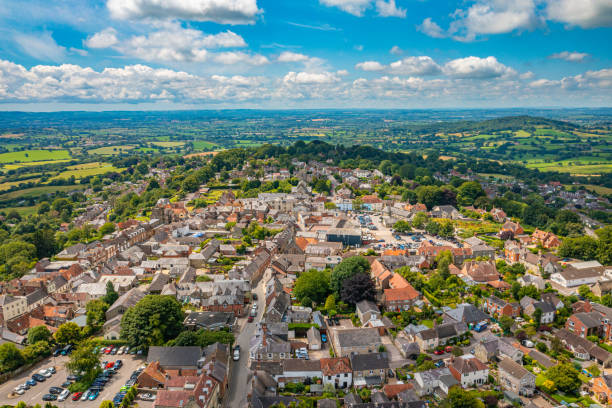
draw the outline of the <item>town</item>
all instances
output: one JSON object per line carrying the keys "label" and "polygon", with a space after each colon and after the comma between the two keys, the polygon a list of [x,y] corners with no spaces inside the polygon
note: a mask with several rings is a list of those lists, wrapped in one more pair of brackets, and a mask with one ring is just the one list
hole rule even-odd
{"label": "town", "polygon": [[[523,405],[530,408],[603,406],[612,403],[612,230],[578,209],[609,210],[608,199],[582,190],[569,190],[556,181],[535,185],[527,205],[521,192],[531,187],[519,180],[498,179],[451,167],[419,176],[422,186],[412,188],[408,177],[402,177],[388,160],[373,168],[339,167],[331,160],[284,158],[285,168],[275,157],[253,161],[236,161],[233,167],[214,172],[213,163],[232,159],[222,154],[196,157],[175,196],[158,198],[137,214],[126,216],[120,199],[103,200],[100,189],[86,190],[73,219],[63,215],[70,204],[64,197],[41,205],[43,213],[62,215],[60,232],[69,237],[62,249],[37,260],[29,270],[2,283],[0,305],[2,326],[0,403],[66,401],[63,406],[192,408],[235,407],[486,407]],[[142,179],[110,184],[114,190],[142,196],[148,189],[169,186],[177,168],[160,162],[142,170]],[[560,200],[566,205],[552,214],[547,206]],[[3,248],[14,257],[29,248]],[[90,230],[85,239],[70,232]],[[454,191],[435,186],[453,185]],[[550,214],[544,224],[537,218]],[[17,222],[8,215],[3,222]]]}

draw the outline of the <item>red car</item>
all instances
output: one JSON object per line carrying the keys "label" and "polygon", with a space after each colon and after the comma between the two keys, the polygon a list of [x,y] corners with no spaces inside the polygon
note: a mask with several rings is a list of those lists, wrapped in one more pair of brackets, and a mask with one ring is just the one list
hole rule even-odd
{"label": "red car", "polygon": [[104,353],[106,354],[110,354],[112,350],[112,347],[107,347],[104,349]]}
{"label": "red car", "polygon": [[436,355],[440,355],[444,354],[444,352],[440,350],[435,350],[434,353]]}
{"label": "red car", "polygon": [[109,369],[114,367],[115,363],[113,362],[109,362],[105,365],[105,369]]}
{"label": "red car", "polygon": [[446,346],[445,348],[445,352],[448,353],[452,352],[453,348],[452,346]]}
{"label": "red car", "polygon": [[254,318],[253,316],[249,316],[247,320],[249,323],[252,322],[253,322]]}
{"label": "red car", "polygon": [[72,396],[72,400],[74,401],[78,401],[81,397],[83,393],[81,392],[75,392]]}

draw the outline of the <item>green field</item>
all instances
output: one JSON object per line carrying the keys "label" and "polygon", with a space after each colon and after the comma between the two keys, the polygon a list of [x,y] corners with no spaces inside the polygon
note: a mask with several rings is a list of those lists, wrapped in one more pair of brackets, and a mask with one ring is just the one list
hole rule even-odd
{"label": "green field", "polygon": [[17,181],[0,183],[0,191],[3,191],[8,190],[15,186],[19,186],[20,184],[24,184],[32,182],[37,183],[40,181],[40,178],[32,178],[30,179]]}
{"label": "green field", "polygon": [[165,148],[172,147],[179,147],[184,146],[185,143],[184,142],[174,141],[155,141],[157,142],[152,142],[152,146],[153,145]]}
{"label": "green field", "polygon": [[584,175],[603,174],[612,172],[612,163],[603,161],[597,158],[577,158],[556,162],[545,163],[539,160],[532,160],[527,163],[526,167],[531,168],[536,168],[542,171],[554,171],[564,173],[568,173],[580,175]]}
{"label": "green field", "polygon": [[93,176],[107,173],[112,172],[122,172],[126,169],[121,168],[117,168],[109,163],[94,162],[92,163],[88,163],[77,165],[72,166],[68,166],[65,170],[50,179],[50,180],[61,179],[65,179],[69,178],[73,176],[77,179],[89,176]]}
{"label": "green field", "polygon": [[12,170],[17,169],[28,166],[40,166],[48,164],[65,163],[71,161],[69,160],[66,159],[62,160],[47,160],[32,162],[27,162],[16,164],[6,164],[2,167],[6,170]]}
{"label": "green field", "polygon": [[20,163],[44,161],[50,161],[68,159],[72,158],[68,150],[26,150],[24,151],[20,151],[0,154],[0,163]]}
{"label": "green field", "polygon": [[220,146],[216,144],[211,142],[205,141],[195,141],[193,142],[194,150],[198,151],[202,150],[204,151],[213,150],[219,147]]}
{"label": "green field", "polygon": [[116,145],[114,146],[107,146],[95,149],[89,150],[87,154],[95,155],[93,154],[102,155],[115,155],[128,152],[136,147],[130,145],[122,146]]}
{"label": "green field", "polygon": [[63,191],[82,190],[86,188],[86,186],[76,185],[70,185],[68,186],[65,185],[61,186],[40,186],[22,190],[14,191],[9,192],[4,194],[0,194],[0,200],[7,199],[35,197],[45,194],[53,193],[59,191]]}
{"label": "green field", "polygon": [[33,214],[35,214],[37,211],[38,206],[27,206],[25,207],[9,207],[0,209],[0,211],[2,211],[6,213],[7,214],[12,211],[14,210],[16,211],[23,217]]}

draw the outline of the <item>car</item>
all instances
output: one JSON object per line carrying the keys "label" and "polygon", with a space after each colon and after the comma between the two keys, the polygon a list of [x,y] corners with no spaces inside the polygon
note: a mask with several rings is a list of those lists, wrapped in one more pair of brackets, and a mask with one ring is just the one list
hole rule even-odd
{"label": "car", "polygon": [[64,389],[59,395],[58,397],[58,401],[64,401],[70,396],[70,392],[68,389]]}
{"label": "car", "polygon": [[255,293],[252,294],[252,299],[256,301],[258,300],[258,295]]}
{"label": "car", "polygon": [[327,338],[326,334],[322,334],[321,337],[321,339],[323,343],[327,342]]}
{"label": "car", "polygon": [[128,387],[129,388],[130,388],[136,384],[136,380],[131,379],[129,380],[124,384]]}
{"label": "car", "polygon": [[144,400],[145,401],[154,401],[156,396],[150,393],[142,393],[144,394],[140,394],[140,399]]}
{"label": "car", "polygon": [[434,353],[436,355],[440,355],[444,354],[444,351],[440,350],[435,350]]}
{"label": "car", "polygon": [[106,347],[104,350],[104,354],[111,354],[113,348],[111,347]]}
{"label": "car", "polygon": [[107,362],[105,366],[105,369],[110,369],[114,367],[115,365],[115,363],[113,362]]}
{"label": "car", "polygon": [[67,376],[67,381],[76,381],[80,378],[76,375],[71,375]]}
{"label": "car", "polygon": [[44,376],[37,373],[32,375],[32,379],[38,382],[43,382],[47,379]]}
{"label": "car", "polygon": [[49,393],[54,394],[60,394],[63,390],[63,388],[57,387],[52,387],[49,389]]}
{"label": "car", "polygon": [[23,395],[25,392],[26,391],[23,385],[18,385],[20,386],[15,387],[13,391],[15,394],[19,395]]}
{"label": "car", "polygon": [[473,347],[470,351],[470,354],[475,354],[475,350]]}
{"label": "car", "polygon": [[117,352],[118,355],[122,355],[124,352],[124,347],[120,347]]}
{"label": "car", "polygon": [[20,385],[24,390],[27,390],[31,388],[31,385],[26,381],[25,383]]}
{"label": "car", "polygon": [[240,347],[238,346],[237,345],[234,349],[233,354],[233,359],[234,361],[238,361],[240,358]]}
{"label": "car", "polygon": [[45,377],[46,378],[50,378],[52,374],[47,370],[49,369],[42,369],[38,371],[38,374]]}
{"label": "car", "polygon": [[80,399],[80,401],[87,401],[89,396],[91,392],[92,391],[88,390],[84,392]]}
{"label": "car", "polygon": [[61,384],[62,389],[63,388],[68,388],[71,384],[72,386],[72,382],[68,381],[65,381],[65,382]]}
{"label": "car", "polygon": [[72,396],[72,401],[79,401],[81,397],[84,394],[81,392],[75,392]]}
{"label": "car", "polygon": [[254,321],[254,317],[251,315],[249,315],[247,321],[248,322],[250,323]]}
{"label": "car", "polygon": [[118,351],[117,347],[113,347],[110,354],[112,355],[116,355],[117,351]]}
{"label": "car", "polygon": [[52,366],[48,368],[48,370],[51,374],[55,374],[57,372],[55,368],[55,367]]}
{"label": "car", "polygon": [[91,401],[95,400],[98,396],[99,395],[99,391],[95,390],[92,390],[88,398]]}
{"label": "car", "polygon": [[58,357],[60,354],[61,356],[62,348],[58,348],[54,350],[53,355],[54,357]]}
{"label": "car", "polygon": [[445,366],[445,365],[444,361],[441,360],[434,363],[435,367],[440,368]]}
{"label": "car", "polygon": [[124,354],[128,354],[130,350],[130,347],[129,346],[125,346],[124,353]]}
{"label": "car", "polygon": [[42,398],[43,401],[56,401],[58,398],[58,396],[53,394],[44,394]]}
{"label": "car", "polygon": [[32,379],[28,379],[25,384],[29,386],[30,387],[35,386],[37,383],[38,382]]}
{"label": "car", "polygon": [[389,369],[388,372],[388,377],[393,378],[394,378],[394,373],[392,369]]}
{"label": "car", "polygon": [[118,368],[121,368],[123,365],[123,361],[119,359],[120,360],[116,360],[115,362],[115,366]]}
{"label": "car", "polygon": [[452,346],[446,346],[444,350],[447,354],[448,353],[452,352],[453,348]]}

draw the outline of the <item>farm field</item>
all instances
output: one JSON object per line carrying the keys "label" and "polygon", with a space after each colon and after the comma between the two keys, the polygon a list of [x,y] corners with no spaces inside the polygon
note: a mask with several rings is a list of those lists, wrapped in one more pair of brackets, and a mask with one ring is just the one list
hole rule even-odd
{"label": "farm field", "polygon": [[40,166],[48,164],[66,163],[72,160],[64,159],[62,160],[47,160],[32,162],[25,162],[17,164],[5,164],[2,169],[9,170],[15,170],[23,167],[30,166]]}
{"label": "farm field", "polygon": [[584,162],[577,159],[564,160],[566,161],[548,163],[539,161],[532,161],[527,163],[526,167],[531,168],[536,168],[542,171],[558,171],[556,172],[584,175],[599,174],[609,173],[612,172],[612,163],[605,163],[605,161],[601,161],[597,164],[589,164],[589,161]]}
{"label": "farm field", "polygon": [[194,150],[211,150],[215,149],[219,147],[220,146],[216,144],[211,142],[205,141],[194,141],[193,144]]}
{"label": "farm field", "polygon": [[23,198],[34,197],[39,196],[43,194],[48,194],[53,193],[59,191],[71,191],[82,190],[86,188],[86,186],[76,185],[64,185],[60,186],[40,186],[22,190],[7,192],[9,193],[0,194],[0,200],[6,199]]}
{"label": "farm field", "polygon": [[3,208],[0,210],[8,214],[9,213],[13,211],[15,211],[21,215],[23,217],[33,214],[35,214],[38,208],[38,206],[26,206],[22,207],[11,207]]}
{"label": "farm field", "polygon": [[112,172],[121,172],[125,170],[125,169],[115,167],[109,163],[94,162],[92,163],[88,163],[77,165],[72,166],[68,166],[65,170],[50,179],[51,180],[61,179],[65,179],[69,178],[73,176],[77,179],[89,176],[93,176],[107,173]]}
{"label": "farm field", "polygon": [[184,142],[174,141],[158,141],[150,143],[153,145],[165,148],[172,147],[177,147],[184,146],[185,143]]}
{"label": "farm field", "polygon": [[112,146],[107,146],[90,150],[89,149],[88,154],[93,155],[95,154],[100,155],[106,155],[110,156],[119,154],[127,152],[135,148],[135,146],[127,145],[123,146],[116,145]]}
{"label": "farm field", "polygon": [[43,161],[49,161],[65,159],[70,159],[70,154],[68,150],[26,150],[24,151],[19,151],[0,154],[0,163],[19,163]]}
{"label": "farm field", "polygon": [[29,183],[33,182],[34,183],[38,183],[40,180],[40,178],[31,178],[31,179],[8,182],[0,183],[0,191],[3,191],[8,190],[15,186],[19,186],[21,184]]}

